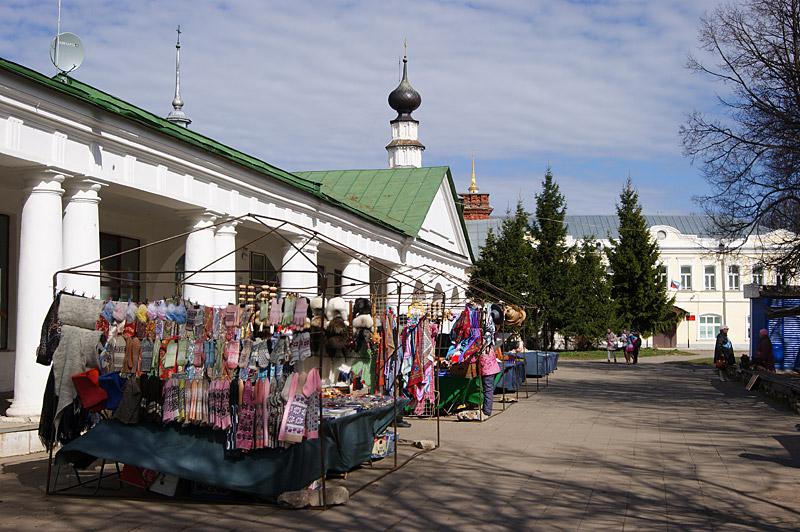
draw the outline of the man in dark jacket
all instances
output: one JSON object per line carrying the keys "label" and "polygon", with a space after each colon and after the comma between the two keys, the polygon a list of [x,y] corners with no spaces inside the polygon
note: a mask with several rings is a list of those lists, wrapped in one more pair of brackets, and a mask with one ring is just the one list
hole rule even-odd
{"label": "man in dark jacket", "polygon": [[639,353],[642,343],[641,335],[636,331],[632,331],[633,339],[633,364],[638,364],[638,359]]}
{"label": "man in dark jacket", "polygon": [[[718,361],[722,361],[727,365],[735,365],[735,357],[732,345],[728,337],[728,331],[729,329],[727,325],[723,325],[720,330],[719,334],[717,335],[714,356],[714,362],[716,366]],[[726,381],[727,379],[723,369],[719,369],[719,376],[721,381]]]}
{"label": "man in dark jacket", "polygon": [[770,340],[767,329],[761,329],[756,351],[753,362],[757,366],[770,371],[774,371],[774,358],[771,341]]}

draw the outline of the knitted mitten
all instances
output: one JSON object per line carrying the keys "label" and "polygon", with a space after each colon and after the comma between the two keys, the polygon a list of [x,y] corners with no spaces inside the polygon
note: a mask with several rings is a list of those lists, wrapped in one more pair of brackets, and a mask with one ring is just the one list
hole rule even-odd
{"label": "knitted mitten", "polygon": [[279,300],[275,298],[271,298],[270,304],[269,321],[270,325],[276,326],[280,324],[281,316],[281,311],[283,304],[283,297]]}
{"label": "knitted mitten", "polygon": [[294,314],[297,301],[297,297],[289,296],[284,299],[283,316],[282,314],[281,325],[286,326],[291,325],[294,320]]}
{"label": "knitted mitten", "polygon": [[305,325],[309,303],[308,298],[301,297],[296,300],[294,315],[293,324],[298,327],[304,327]]}

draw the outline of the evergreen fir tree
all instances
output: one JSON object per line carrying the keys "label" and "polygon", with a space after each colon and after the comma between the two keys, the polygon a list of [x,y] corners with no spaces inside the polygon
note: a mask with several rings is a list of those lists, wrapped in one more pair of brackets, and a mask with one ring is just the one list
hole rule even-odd
{"label": "evergreen fir tree", "polygon": [[597,344],[598,340],[604,337],[608,328],[615,328],[616,324],[614,303],[611,297],[611,286],[601,254],[594,239],[590,238],[584,241],[574,253],[574,261],[570,267],[564,297],[569,312],[565,317],[565,321],[562,331],[565,337],[571,339],[578,350],[588,349]]}
{"label": "evergreen fir tree", "polygon": [[569,250],[566,244],[567,231],[564,222],[566,207],[565,199],[554,179],[550,168],[548,168],[544,177],[541,193],[535,195],[536,203],[535,219],[531,228],[531,233],[534,240],[534,262],[538,288],[536,303],[539,309],[542,326],[542,345],[551,350],[554,346],[554,336],[564,323],[567,308],[565,304],[563,294],[567,279],[567,272],[570,264],[569,257]]}
{"label": "evergreen fir tree", "polygon": [[640,205],[638,196],[629,177],[620,195],[617,211],[619,222],[619,236],[617,240],[612,239],[608,255],[609,264],[612,270],[612,296],[615,302],[620,325],[634,329],[644,336],[665,330],[678,319],[673,311],[674,298],[668,298],[666,286],[659,277],[659,252],[657,244],[650,233]]}
{"label": "evergreen fir tree", "polygon": [[[490,230],[480,256],[476,261],[471,278],[468,296],[481,300],[487,299],[484,291],[494,294],[498,291],[491,286],[491,284],[511,294],[518,295],[518,301],[530,301],[532,295],[535,291],[535,279],[532,266],[532,248],[530,242],[528,222],[529,215],[524,209],[520,201],[513,215],[509,211],[497,235]],[[502,294],[497,294],[498,299],[504,299]]]}

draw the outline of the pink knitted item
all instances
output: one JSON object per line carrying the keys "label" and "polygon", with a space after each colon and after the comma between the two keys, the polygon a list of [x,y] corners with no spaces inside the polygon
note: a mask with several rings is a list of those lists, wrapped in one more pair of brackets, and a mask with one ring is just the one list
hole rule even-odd
{"label": "pink knitted item", "polygon": [[[308,409],[306,415],[306,439],[314,439],[318,438],[319,416],[319,397],[321,393],[321,379],[317,368],[313,368],[308,374],[305,384],[302,391],[304,396],[309,399],[308,404]],[[316,401],[309,400],[313,397]]]}
{"label": "pink knitted item", "polygon": [[282,315],[283,297],[279,300],[275,298],[270,299],[270,304],[269,321],[270,325],[276,326],[280,324]]}
{"label": "pink knitted item", "polygon": [[298,327],[302,327],[305,325],[305,321],[307,317],[307,313],[309,304],[309,300],[304,297],[299,297],[296,302],[294,314],[293,325]]}

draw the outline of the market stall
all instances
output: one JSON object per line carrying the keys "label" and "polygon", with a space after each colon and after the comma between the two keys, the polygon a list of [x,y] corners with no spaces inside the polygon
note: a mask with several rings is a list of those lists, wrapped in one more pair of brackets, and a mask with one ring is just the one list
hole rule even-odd
{"label": "market stall", "polygon": [[[50,452],[47,492],[56,491],[59,478],[52,479],[53,450],[61,443],[54,465],[77,465],[95,459],[126,464],[141,470],[270,498],[286,490],[299,489],[320,478],[323,490],[327,473],[349,471],[372,457],[375,440],[392,424],[396,468],[397,416],[408,403],[413,407],[434,397],[435,383],[428,317],[424,311],[414,315],[402,333],[390,317],[399,307],[385,309],[382,322],[375,319],[378,312],[369,297],[347,302],[340,298],[306,297],[301,294],[320,288],[325,295],[327,278],[320,274],[319,284],[313,287],[239,286],[239,304],[204,306],[179,297],[155,301],[102,301],[58,292],[43,326],[37,362],[52,367],[45,396],[39,434]],[[196,275],[211,265],[185,274],[182,284],[219,289],[219,283],[201,282]],[[58,274],[112,276],[122,272],[83,270],[83,265],[54,274],[54,287]],[[341,282],[351,286],[360,281],[343,276]],[[301,227],[311,239],[321,236]],[[300,255],[304,246],[291,243]],[[397,279],[398,295],[404,282]]]}

